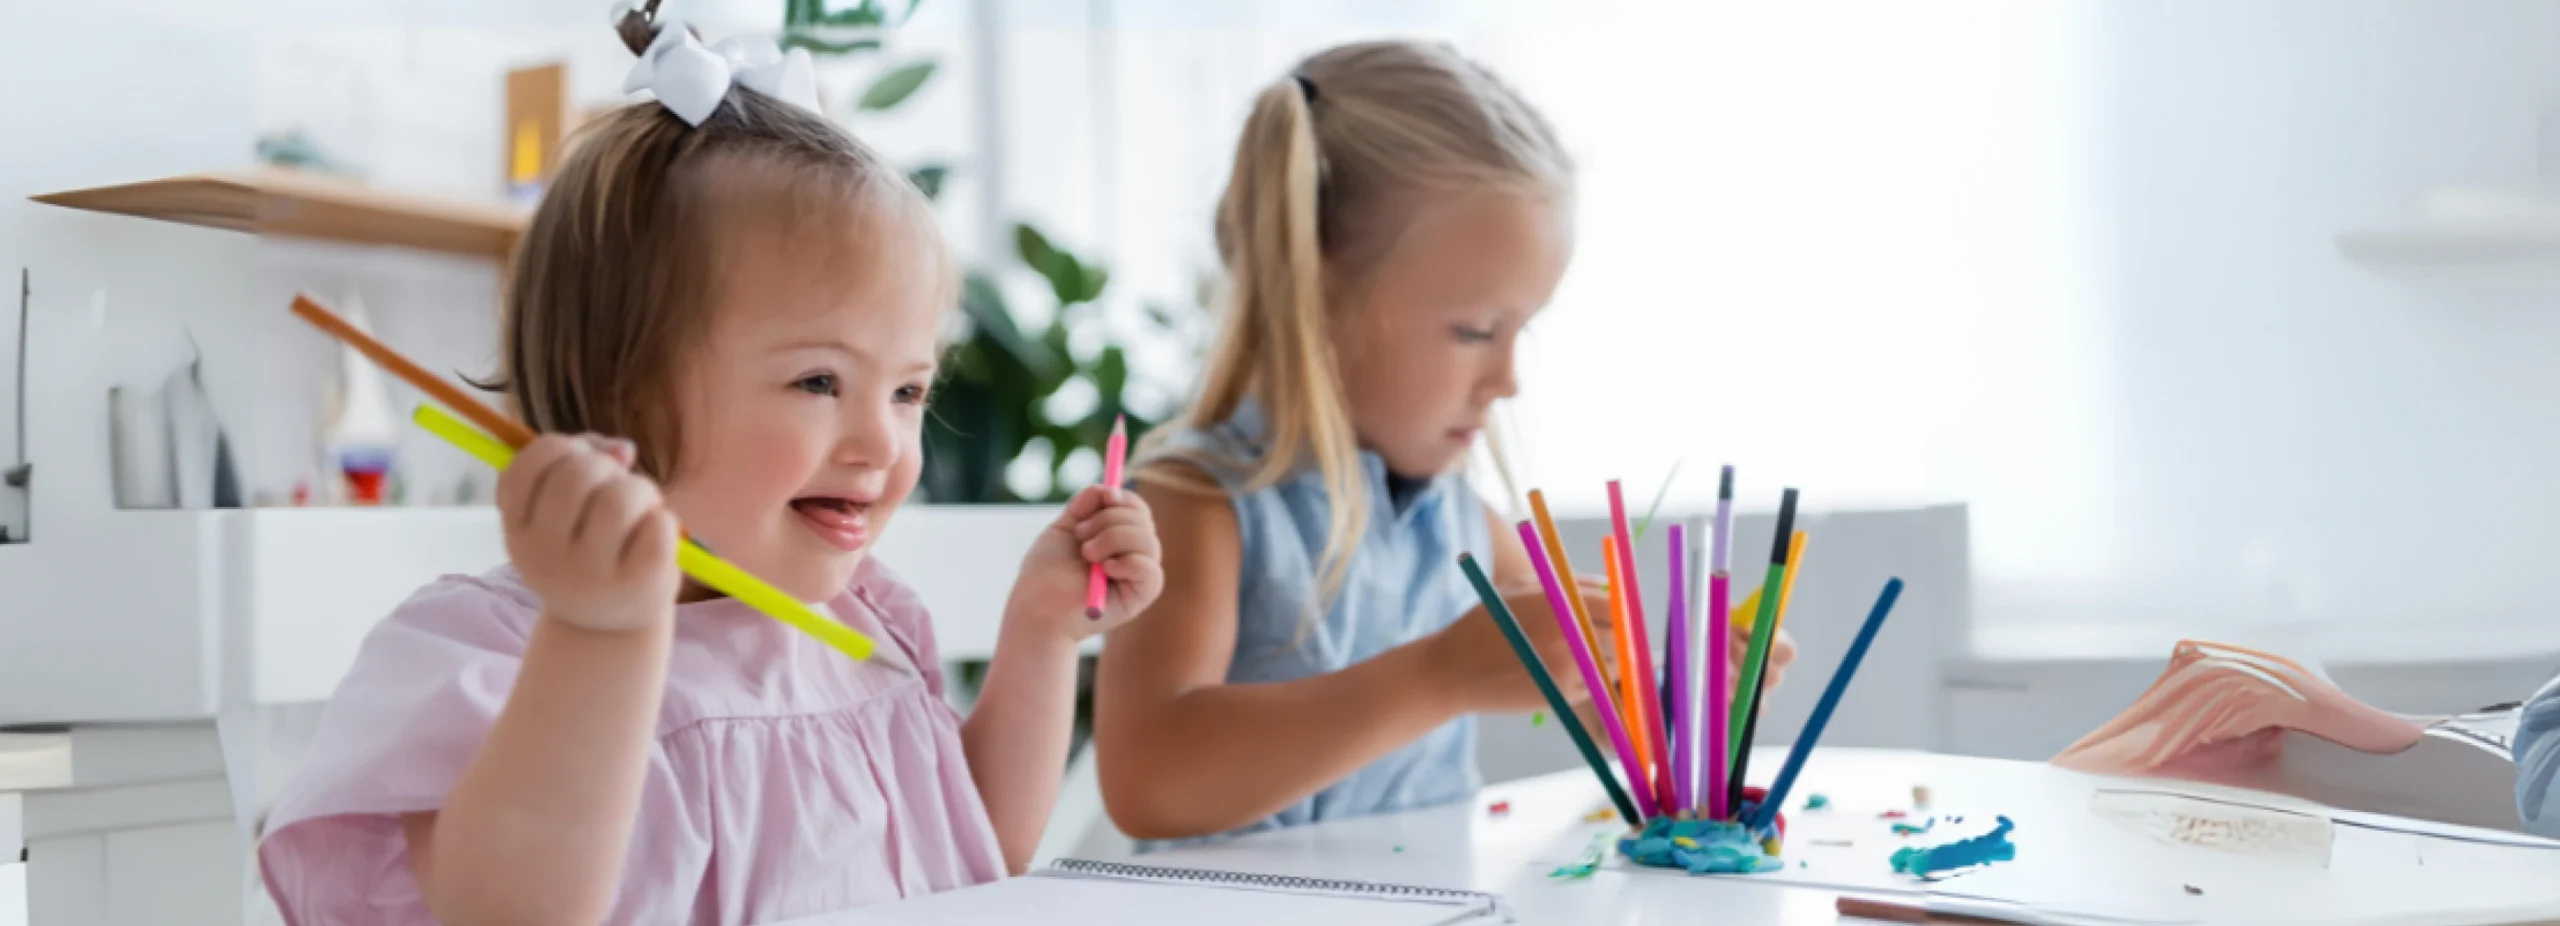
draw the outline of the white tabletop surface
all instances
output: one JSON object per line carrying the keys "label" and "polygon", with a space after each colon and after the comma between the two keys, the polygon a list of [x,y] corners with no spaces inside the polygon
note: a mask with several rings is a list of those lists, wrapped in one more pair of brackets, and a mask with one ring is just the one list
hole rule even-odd
{"label": "white tabletop surface", "polygon": [[[2084,914],[2109,913],[2194,923],[2485,923],[2518,921],[2526,910],[2560,915],[2560,850],[2474,843],[2450,836],[2424,836],[2337,824],[2325,860],[2174,844],[2100,817],[2092,797],[2106,790],[2113,801],[2226,800],[2315,811],[2317,806],[2276,796],[2189,784],[2083,775],[2037,763],[1870,750],[1823,749],[1809,762],[1789,807],[1818,791],[1835,803],[1829,820],[1795,823],[1800,838],[1809,828],[1856,831],[1855,848],[1790,852],[1790,860],[1824,859],[1792,872],[1798,879],[1836,874],[1843,882],[2039,901]],[[1849,923],[1834,914],[1837,887],[1774,885],[1768,876],[1696,876],[1631,868],[1619,857],[1585,880],[1552,879],[1548,872],[1596,834],[1620,831],[1619,824],[1583,822],[1606,798],[1589,774],[1576,771],[1487,787],[1475,802],[1422,811],[1330,822],[1149,855],[1148,864],[1416,884],[1498,892],[1521,924]],[[1978,831],[1996,813],[2013,818],[2019,860],[1929,885],[1898,881],[1886,859],[1900,845],[1933,844]],[[1935,814],[1967,816],[1925,837],[1896,837],[1876,809],[1909,807],[1914,784],[1928,786]],[[1753,780],[1772,778],[1784,755],[1774,746],[1755,751]],[[1505,816],[1488,812],[1495,801],[1509,802]]]}

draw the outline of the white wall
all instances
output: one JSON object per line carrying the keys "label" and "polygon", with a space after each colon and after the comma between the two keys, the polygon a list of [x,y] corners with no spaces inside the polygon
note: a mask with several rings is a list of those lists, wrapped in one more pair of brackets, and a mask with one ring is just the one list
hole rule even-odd
{"label": "white wall", "polygon": [[[2405,219],[2430,185],[2533,183],[2537,126],[2560,101],[2559,2],[2175,2],[1747,3],[1360,7],[1250,3],[1205,7],[1111,0],[1015,10],[1009,183],[1028,213],[1112,258],[1127,299],[1179,297],[1209,260],[1208,217],[1249,95],[1306,52],[1356,36],[1446,37],[1506,75],[1551,116],[1581,161],[1581,252],[1527,348],[1524,469],[1567,508],[1589,504],[1613,475],[1646,485],[1678,458],[1695,474],[1722,460],[1820,499],[1911,493],[1964,498],[1974,517],[1980,617],[1999,631],[2134,626],[2126,652],[2154,653],[2180,633],[2271,639],[2318,657],[2343,625],[2472,628],[2464,639],[2560,649],[2538,525],[2560,511],[2548,471],[2560,446],[2554,289],[2486,290],[2380,272],[2340,258],[2335,233]],[[1665,396],[1672,415],[1624,410],[1644,396]],[[1694,505],[1711,483],[1692,477],[1674,495]],[[1086,31],[1098,17],[1123,30],[1103,40]]]}
{"label": "white wall", "polygon": [[2122,521],[2104,526],[2125,553],[2117,587],[2102,589],[2114,616],[2207,626],[2224,622],[2390,622],[2433,628],[2474,622],[2517,625],[2551,648],[2560,591],[2547,582],[2560,489],[2548,476],[2560,459],[2560,313],[2553,291],[2496,294],[2350,265],[2333,250],[2335,232],[2407,220],[2422,189],[2450,183],[2521,187],[2534,183],[2536,114],[2560,101],[2560,3],[2279,2],[2115,4],[2098,7],[2090,48],[2098,65],[2084,97],[2096,112],[2090,246],[2104,301],[2084,308],[2105,323],[2117,476],[2129,500]]}

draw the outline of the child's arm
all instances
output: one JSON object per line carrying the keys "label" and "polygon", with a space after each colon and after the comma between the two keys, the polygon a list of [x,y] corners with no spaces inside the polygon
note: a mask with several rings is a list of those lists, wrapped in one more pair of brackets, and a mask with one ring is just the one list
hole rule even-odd
{"label": "child's arm", "polygon": [[[1137,838],[1174,838],[1219,832],[1248,823],[1324,787],[1464,713],[1481,710],[1528,710],[1543,704],[1509,647],[1480,607],[1443,631],[1335,672],[1281,683],[1226,684],[1237,633],[1236,597],[1242,554],[1237,522],[1225,496],[1143,486],[1138,492],[1154,505],[1165,548],[1166,587],[1149,618],[1115,634],[1103,654],[1096,690],[1095,734],[1105,801],[1120,830]],[[1505,596],[1552,665],[1565,664],[1555,624],[1541,593]]]}
{"label": "child's arm", "polygon": [[[1136,496],[1116,488],[1095,487],[1078,495],[1028,552],[1001,626],[997,650],[975,708],[962,727],[963,747],[1010,872],[1026,871],[1054,805],[1071,740],[1080,642],[1120,624],[1152,602],[1163,584],[1161,554],[1148,508]],[[1109,603],[1101,620],[1085,615],[1088,571],[1092,562],[1102,562],[1110,581]]]}
{"label": "child's arm", "polygon": [[663,685],[677,584],[674,519],[663,510],[654,484],[628,471],[632,457],[629,443],[550,435],[528,446],[499,478],[498,497],[510,559],[544,603],[508,701],[439,811],[404,816],[412,868],[427,907],[441,921],[477,923],[596,922],[610,914],[644,779]]}

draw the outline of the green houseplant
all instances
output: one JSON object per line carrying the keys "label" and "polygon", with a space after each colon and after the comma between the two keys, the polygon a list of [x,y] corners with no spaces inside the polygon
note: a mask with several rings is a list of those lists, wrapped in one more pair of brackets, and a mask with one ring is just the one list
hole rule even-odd
{"label": "green houseplant", "polygon": [[[1109,271],[1059,246],[1033,225],[1016,224],[1010,263],[970,268],[964,275],[962,331],[954,337],[925,434],[925,469],[921,485],[928,501],[947,503],[1059,502],[1080,487],[1060,478],[1079,448],[1100,453],[1115,419],[1126,416],[1132,442],[1158,422],[1128,406],[1132,370],[1126,350],[1114,343],[1080,357],[1073,333],[1100,324]],[[888,30],[910,19],[922,0],[896,4],[870,0],[830,12],[821,0],[787,0],[781,45],[831,59],[887,54]],[[921,59],[884,65],[853,103],[855,114],[890,111],[904,104],[931,80],[938,63]],[[1025,269],[1039,278],[1057,307],[1040,328],[1025,327],[1007,301],[1001,279]],[[1095,396],[1090,409],[1063,419],[1053,415],[1052,396],[1089,385]],[[910,179],[930,198],[938,197],[951,165],[929,162],[909,169]],[[1155,336],[1184,338],[1181,323],[1159,306],[1144,312]],[[1007,477],[1019,464],[1046,455],[1046,477],[1019,488]]]}

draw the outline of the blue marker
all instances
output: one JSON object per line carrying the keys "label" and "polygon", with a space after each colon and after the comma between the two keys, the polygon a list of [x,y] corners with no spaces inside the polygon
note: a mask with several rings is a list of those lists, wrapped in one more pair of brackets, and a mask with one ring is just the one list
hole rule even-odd
{"label": "blue marker", "polygon": [[1896,602],[1904,584],[1899,577],[1888,580],[1865,622],[1831,679],[1802,732],[1793,744],[1780,774],[1749,820],[1751,832],[1768,835],[1778,808],[1783,806],[1791,788],[1869,647]]}

